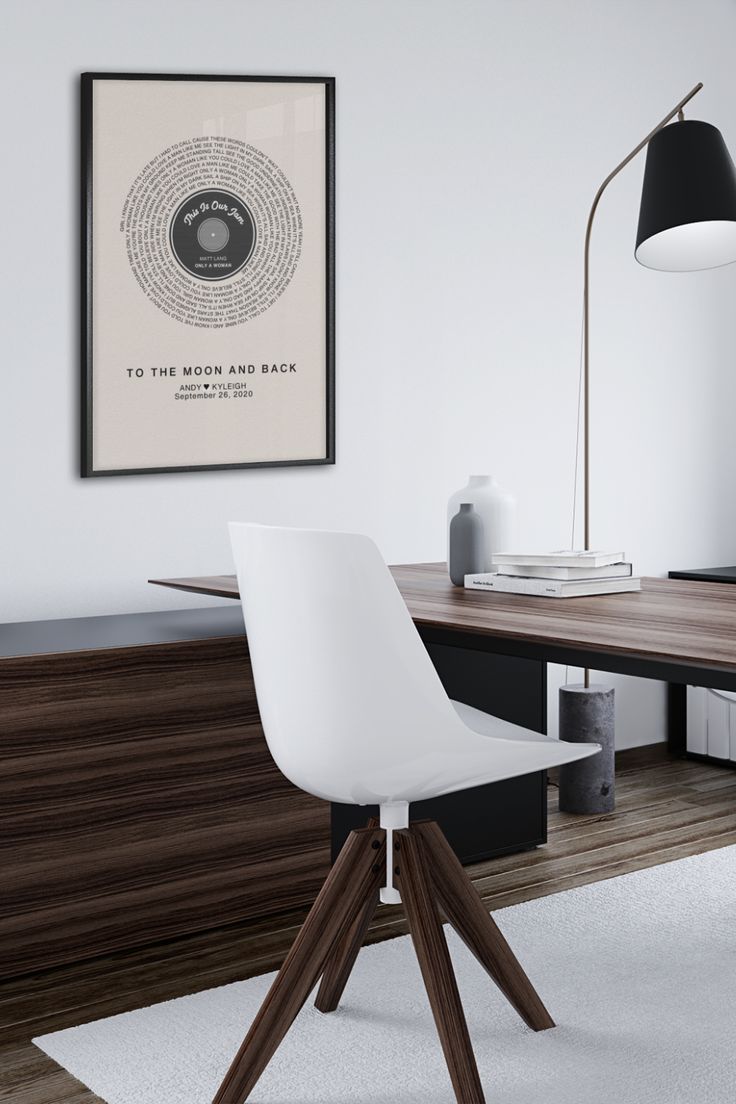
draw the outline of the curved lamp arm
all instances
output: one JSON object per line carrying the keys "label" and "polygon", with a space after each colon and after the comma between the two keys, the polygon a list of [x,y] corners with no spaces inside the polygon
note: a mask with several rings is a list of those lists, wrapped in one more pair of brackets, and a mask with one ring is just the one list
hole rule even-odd
{"label": "curved lamp arm", "polygon": [[609,184],[620,172],[650,141],[662,128],[681,112],[683,108],[704,86],[700,81],[653,129],[616,167],[605,179],[595,195],[590,211],[586,228],[584,260],[584,289],[583,302],[584,320],[583,324],[584,340],[584,549],[590,550],[589,444],[590,413],[589,400],[589,257],[591,233],[595,214],[602,195]]}

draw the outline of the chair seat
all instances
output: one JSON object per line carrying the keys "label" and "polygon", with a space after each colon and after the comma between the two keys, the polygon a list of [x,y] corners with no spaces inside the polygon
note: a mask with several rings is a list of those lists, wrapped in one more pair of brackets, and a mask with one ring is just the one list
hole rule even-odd
{"label": "chair seat", "polygon": [[484,736],[510,740],[557,744],[560,743],[555,738],[523,727],[501,719],[476,708],[452,699],[452,704],[463,723],[474,731]]}
{"label": "chair seat", "polygon": [[[545,770],[588,757],[601,751],[598,744],[565,742],[511,723],[459,702],[452,701],[453,707],[442,743],[428,735],[426,748],[389,766],[364,760],[360,783],[351,790],[348,800],[360,804],[391,804],[423,800],[525,774]],[[342,801],[347,799],[334,787],[332,799]]]}

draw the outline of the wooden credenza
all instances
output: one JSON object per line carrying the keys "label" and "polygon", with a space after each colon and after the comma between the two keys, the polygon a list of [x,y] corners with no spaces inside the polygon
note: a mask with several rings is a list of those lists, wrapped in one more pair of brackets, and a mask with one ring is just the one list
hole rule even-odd
{"label": "wooden credenza", "polygon": [[292,787],[272,762],[261,729],[239,608],[4,626],[0,682],[0,977],[308,904],[330,868],[330,806]]}
{"label": "wooden credenza", "polygon": [[[240,606],[0,626],[0,978],[309,905],[330,868],[332,835],[350,828],[328,805],[291,786],[273,763],[261,729]],[[484,852],[520,849],[543,841],[545,829],[543,775],[496,785],[493,802],[478,790],[496,836]],[[437,659],[451,681],[457,667],[444,654]],[[526,693],[523,708],[538,708]]]}

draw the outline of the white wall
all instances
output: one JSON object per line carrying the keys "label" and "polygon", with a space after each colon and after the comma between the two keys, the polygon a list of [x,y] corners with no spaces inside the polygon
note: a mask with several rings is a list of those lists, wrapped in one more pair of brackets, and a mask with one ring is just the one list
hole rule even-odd
{"label": "white wall", "polygon": [[[148,576],[227,571],[231,565],[224,524],[231,518],[364,529],[374,535],[391,561],[443,558],[445,499],[470,471],[493,470],[519,496],[521,544],[548,547],[568,544],[580,326],[582,241],[587,209],[597,185],[616,162],[699,79],[706,83],[691,112],[718,125],[736,152],[735,5],[729,0],[459,0],[149,0],[122,4],[81,0],[13,0],[3,13],[3,339],[0,398],[2,484],[0,621],[182,606],[190,600],[146,585]],[[338,464],[332,468],[80,480],[77,473],[78,417],[77,256],[79,248],[77,75],[84,70],[335,74],[338,84]],[[735,560],[736,514],[732,504],[736,268],[676,277],[637,267],[632,257],[643,158],[614,183],[602,204],[593,244],[593,530],[596,544],[623,546],[644,573]],[[626,680],[619,694],[620,743],[656,740],[663,735],[662,688]]]}

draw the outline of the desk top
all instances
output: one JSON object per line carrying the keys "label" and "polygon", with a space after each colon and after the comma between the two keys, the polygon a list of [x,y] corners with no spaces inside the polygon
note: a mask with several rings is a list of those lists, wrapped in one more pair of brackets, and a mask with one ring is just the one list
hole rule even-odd
{"label": "desk top", "polygon": [[[444,564],[417,564],[392,567],[392,573],[414,620],[425,638],[507,654],[671,681],[736,690],[736,588],[708,582],[645,578],[640,592],[561,599],[472,591],[452,586]],[[149,580],[157,584],[192,592],[235,598],[239,597],[235,576],[217,576]]]}

